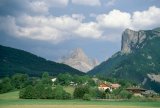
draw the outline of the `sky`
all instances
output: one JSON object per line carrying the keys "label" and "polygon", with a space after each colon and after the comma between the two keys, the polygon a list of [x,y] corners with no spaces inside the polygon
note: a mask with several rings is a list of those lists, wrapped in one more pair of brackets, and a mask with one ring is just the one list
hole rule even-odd
{"label": "sky", "polygon": [[110,57],[116,52],[121,50],[121,36],[123,31],[127,28],[135,30],[141,30],[152,29],[160,26],[160,0],[0,0],[0,44],[2,45],[24,50],[45,58],[49,60],[57,61],[63,56],[67,55],[71,51],[76,48],[82,48],[87,55],[91,58],[96,58],[101,62],[108,59]]}

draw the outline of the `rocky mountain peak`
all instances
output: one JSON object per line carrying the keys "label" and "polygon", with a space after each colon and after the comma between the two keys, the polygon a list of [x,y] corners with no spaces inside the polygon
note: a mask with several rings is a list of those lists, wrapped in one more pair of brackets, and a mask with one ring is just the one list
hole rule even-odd
{"label": "rocky mountain peak", "polygon": [[62,58],[61,57],[61,62],[70,66],[74,68],[83,72],[87,72],[92,69],[99,64],[97,60],[95,59],[93,60],[88,57],[81,48],[77,48],[73,50],[73,52],[72,50],[70,54]]}
{"label": "rocky mountain peak", "polygon": [[122,41],[121,52],[124,53],[131,53],[132,52],[132,48],[134,48],[145,40],[146,36],[146,35],[145,31],[140,30],[142,31],[135,31],[128,29],[127,29],[123,32],[122,37]]}
{"label": "rocky mountain peak", "polygon": [[74,58],[79,59],[87,59],[87,57],[81,48],[77,48],[73,50],[72,50],[70,54],[70,58],[76,59]]}

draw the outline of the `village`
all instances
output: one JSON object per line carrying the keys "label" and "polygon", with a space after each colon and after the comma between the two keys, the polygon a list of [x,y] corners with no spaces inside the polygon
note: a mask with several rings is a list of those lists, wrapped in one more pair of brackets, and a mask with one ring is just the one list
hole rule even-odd
{"label": "village", "polygon": [[[117,82],[116,84],[116,82],[112,83],[108,81],[104,80],[100,80],[99,78],[93,77],[92,76],[91,80],[94,81],[95,85],[94,84],[94,88],[97,88],[98,90],[103,92],[107,94],[113,94],[114,92],[120,90],[118,91],[124,90],[126,91],[131,95],[135,97],[141,98],[152,97],[157,97],[160,95],[153,90],[149,90],[144,88],[137,85],[131,85],[127,86],[121,85],[121,84]],[[68,86],[74,87],[75,88],[81,85],[85,86],[89,85],[88,81],[87,81],[82,84],[83,83],[79,84],[73,81],[70,81]],[[53,85],[54,87],[55,85],[55,81],[56,83],[57,78],[53,78],[52,80],[51,78]],[[109,98],[114,98],[110,96]],[[117,93],[116,95],[118,95]]]}

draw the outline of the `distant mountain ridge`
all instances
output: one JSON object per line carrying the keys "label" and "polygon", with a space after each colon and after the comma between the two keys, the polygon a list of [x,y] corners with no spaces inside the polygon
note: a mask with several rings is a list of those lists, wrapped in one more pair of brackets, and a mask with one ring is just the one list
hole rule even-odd
{"label": "distant mountain ridge", "polygon": [[98,61],[95,59],[93,60],[88,57],[87,56],[81,48],[77,48],[73,50],[69,55],[65,56],[62,58],[61,58],[60,62],[68,65],[74,68],[83,72],[87,72],[92,69],[96,66],[98,65]]}
{"label": "distant mountain ridge", "polygon": [[160,92],[160,84],[156,79],[152,80],[150,76],[157,78],[159,76],[155,77],[155,76],[160,74],[160,28],[155,28],[157,29],[149,30],[145,30],[135,31],[128,29],[125,30],[122,35],[122,42],[121,51],[120,51],[115,54],[110,58],[106,61],[105,61],[98,66],[96,67],[87,74],[94,75],[102,75],[108,77],[113,77],[121,79],[131,80],[136,82],[147,88],[152,89],[153,89]]}
{"label": "distant mountain ridge", "polygon": [[64,64],[62,64],[47,60],[41,57],[39,57],[35,55],[25,51],[13,48],[0,45],[0,77],[8,76],[12,75],[16,73],[25,73],[31,76],[42,76],[40,75],[44,72],[48,72],[51,75],[58,75],[60,73],[64,73],[69,72],[67,73],[74,74],[83,75],[84,73],[71,67]]}

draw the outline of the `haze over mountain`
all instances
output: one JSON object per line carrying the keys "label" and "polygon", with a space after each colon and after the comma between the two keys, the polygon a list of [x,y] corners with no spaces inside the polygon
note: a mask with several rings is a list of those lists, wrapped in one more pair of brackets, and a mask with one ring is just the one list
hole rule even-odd
{"label": "haze over mountain", "polygon": [[68,55],[61,58],[61,63],[67,64],[68,65],[74,68],[83,72],[87,72],[92,69],[96,66],[98,65],[98,61],[95,59],[92,60],[92,59],[87,56],[81,48],[77,48],[75,49]]}
{"label": "haze over mountain", "polygon": [[8,47],[7,47],[0,45],[0,77],[8,76],[12,75],[16,73],[25,73],[29,75],[30,76],[40,76],[44,73],[42,72],[47,72],[51,75],[58,75],[60,73],[66,73],[82,75],[85,74],[71,67],[64,64],[62,64],[47,60],[43,58],[30,53],[25,51]]}
{"label": "haze over mountain", "polygon": [[157,29],[149,30],[145,30],[135,31],[128,29],[125,30],[122,35],[122,42],[121,51],[120,51],[115,54],[110,58],[99,65],[89,72],[89,74],[94,75],[102,75],[106,77],[118,78],[121,79],[131,80],[147,88],[157,90],[155,91],[160,91],[160,84],[158,79],[160,78],[159,76],[160,72],[160,28],[155,28]]}

